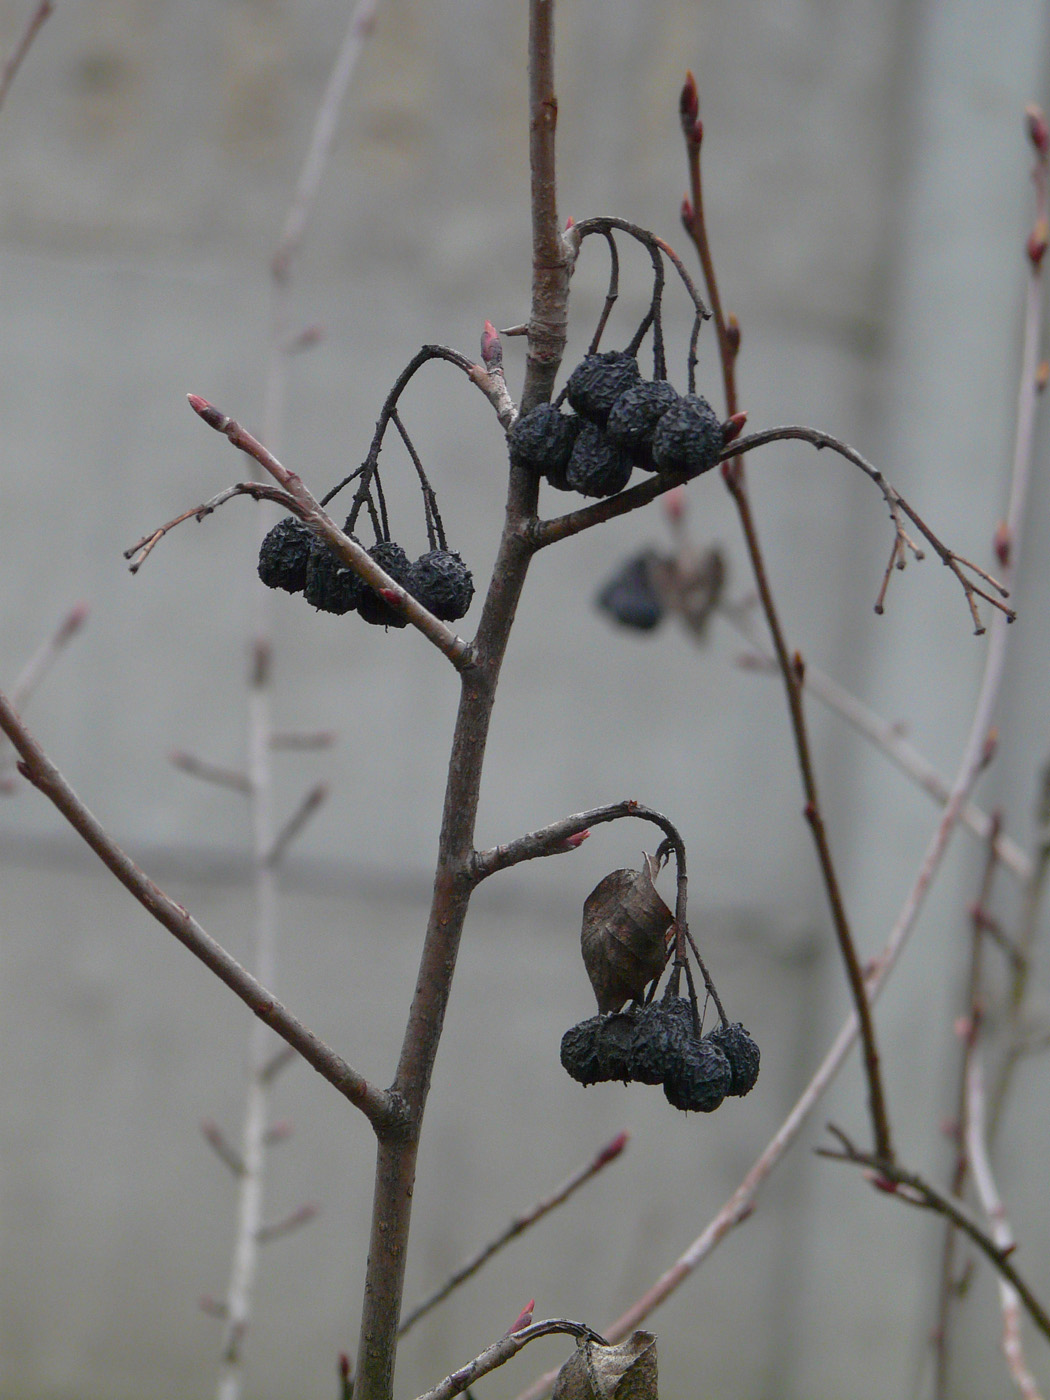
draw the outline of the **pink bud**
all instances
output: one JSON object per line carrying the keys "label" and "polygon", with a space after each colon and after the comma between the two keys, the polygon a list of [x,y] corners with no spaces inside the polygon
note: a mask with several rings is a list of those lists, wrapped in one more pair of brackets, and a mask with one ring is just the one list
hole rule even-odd
{"label": "pink bud", "polygon": [[532,1299],[521,1312],[516,1320],[508,1330],[507,1335],[511,1335],[524,1329],[530,1325],[532,1321],[536,1301]]}
{"label": "pink bud", "polygon": [[747,413],[741,411],[732,415],[722,424],[723,442],[723,447],[735,440],[741,433],[747,421]]}
{"label": "pink bud", "polygon": [[1011,555],[1011,531],[1005,521],[1000,521],[995,530],[993,546],[996,557],[1001,567],[1005,568],[1009,566]]}
{"label": "pink bud", "polygon": [[481,354],[486,368],[492,371],[501,367],[503,358],[502,345],[498,332],[491,322],[486,320],[483,334],[481,338]]}
{"label": "pink bud", "polygon": [[1027,241],[1026,248],[1027,255],[1034,268],[1039,267],[1046,252],[1050,236],[1050,228],[1046,218],[1040,218],[1031,232]]}
{"label": "pink bud", "polygon": [[686,78],[680,95],[679,108],[683,129],[686,130],[696,122],[699,112],[699,99],[698,90],[695,78],[691,71],[687,71]]}
{"label": "pink bud", "polygon": [[1025,111],[1029,138],[1040,156],[1046,157],[1050,148],[1050,127],[1047,122],[1047,118],[1039,106],[1033,103],[1026,106]]}
{"label": "pink bud", "polygon": [[686,496],[684,486],[676,486],[664,494],[664,508],[667,515],[672,524],[677,524],[681,522],[686,512]]}
{"label": "pink bud", "polygon": [[595,1167],[601,1167],[613,1160],[623,1152],[630,1138],[629,1131],[623,1130],[599,1152],[595,1162]]}

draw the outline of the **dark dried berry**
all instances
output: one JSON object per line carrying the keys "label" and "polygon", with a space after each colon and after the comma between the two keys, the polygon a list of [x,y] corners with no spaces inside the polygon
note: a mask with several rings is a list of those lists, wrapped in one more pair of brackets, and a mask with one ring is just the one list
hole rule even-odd
{"label": "dark dried berry", "polygon": [[565,414],[549,403],[544,403],[516,419],[507,434],[511,460],[517,465],[528,467],[558,489],[568,490],[564,474],[581,422],[580,418]]}
{"label": "dark dried berry", "polygon": [[653,630],[664,617],[664,605],[654,585],[651,566],[656,556],[652,550],[641,553],[626,561],[612,578],[604,585],[597,598],[597,605],[623,626],[644,631]]}
{"label": "dark dried berry", "polygon": [[692,1010],[688,1001],[679,997],[665,997],[645,1007],[638,1013],[631,1047],[630,1064],[633,1078],[640,1082],[655,1085],[674,1077],[696,1036]]}
{"label": "dark dried berry", "polygon": [[722,426],[714,410],[706,400],[696,395],[683,396],[660,418],[653,436],[652,459],[657,472],[686,473],[693,477],[716,466],[723,443]]}
{"label": "dark dried berry", "polygon": [[743,1096],[750,1092],[758,1078],[760,1065],[760,1051],[755,1041],[741,1023],[731,1023],[712,1030],[705,1038],[707,1042],[718,1046],[728,1060],[731,1072],[731,1084],[727,1094],[735,1096]]}
{"label": "dark dried berry", "polygon": [[[412,566],[403,548],[393,541],[385,540],[379,542],[368,551],[369,556],[400,586],[408,592],[412,573]],[[363,584],[358,608],[361,618],[373,625],[402,628],[407,625],[406,619],[386,603],[372,587]]]}
{"label": "dark dried berry", "polygon": [[622,351],[610,351],[586,356],[573,371],[567,383],[567,394],[570,405],[580,416],[601,426],[605,425],[614,404],[621,394],[641,379],[636,358]]}
{"label": "dark dried berry", "polygon": [[561,1040],[561,1062],[571,1077],[584,1084],[617,1080],[625,1082],[631,1079],[630,1056],[635,1027],[635,1012],[629,1011],[616,1014],[593,1017],[569,1029]]}
{"label": "dark dried berry", "polygon": [[661,417],[678,402],[679,395],[670,383],[664,380],[648,381],[643,380],[631,386],[616,400],[610,412],[606,426],[609,437],[638,462],[647,463],[651,460],[653,436]]}
{"label": "dark dried berry", "polygon": [[664,1081],[664,1095],[673,1106],[683,1111],[713,1112],[729,1092],[732,1076],[728,1060],[722,1051],[708,1040],[692,1041],[681,1058]]}
{"label": "dark dried berry", "polygon": [[341,616],[357,608],[362,594],[362,584],[357,574],[340,560],[321,539],[312,536],[307,563],[304,590],[305,600],[315,608]]}
{"label": "dark dried berry", "polygon": [[472,574],[458,553],[438,549],[424,554],[412,566],[408,591],[437,618],[450,622],[463,618],[468,610],[474,593]]}
{"label": "dark dried berry", "polygon": [[303,590],[306,584],[307,566],[311,543],[314,537],[309,529],[296,517],[288,516],[277,523],[264,537],[259,552],[258,573],[261,580],[267,587],[284,590],[294,594]]}
{"label": "dark dried berry", "polygon": [[613,443],[597,425],[584,422],[579,432],[568,463],[565,475],[569,488],[587,496],[605,497],[615,494],[625,487],[634,468],[630,457]]}

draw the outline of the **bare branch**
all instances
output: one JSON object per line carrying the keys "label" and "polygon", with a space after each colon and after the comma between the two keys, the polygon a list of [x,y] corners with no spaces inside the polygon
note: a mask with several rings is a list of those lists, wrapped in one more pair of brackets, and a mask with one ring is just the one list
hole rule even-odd
{"label": "bare branch", "polygon": [[[1017,1243],[995,1182],[987,1150],[985,1119],[985,1096],[980,1058],[975,1049],[968,1058],[966,1081],[966,1149],[977,1194],[989,1223],[994,1242],[1003,1257],[1013,1253]],[[1026,1362],[1020,1326],[1019,1297],[1013,1285],[1001,1277],[999,1283],[1000,1303],[1003,1319],[1003,1349],[1008,1368],[1024,1400],[1041,1400],[1040,1392]]]}
{"label": "bare branch", "polygon": [[212,428],[226,436],[233,446],[248,453],[275,478],[294,503],[294,511],[330,548],[389,604],[421,632],[461,671],[473,664],[472,649],[446,625],[434,616],[381,569],[360,545],[342,532],[325,512],[297,475],[287,469],[260,443],[234,420],[225,415],[197,395],[188,395],[191,407]]}
{"label": "bare branch", "polygon": [[270,851],[264,858],[266,863],[272,867],[277,865],[290,845],[327,799],[329,792],[328,785],[322,782],[317,784],[305,794],[299,806],[274,839],[273,845]]}
{"label": "bare branch", "polygon": [[418,1400],[452,1400],[485,1375],[508,1362],[528,1343],[540,1337],[564,1332],[580,1339],[589,1339],[605,1345],[604,1340],[586,1325],[562,1319],[535,1323],[516,1332],[510,1332],[489,1347],[471,1362],[451,1374],[439,1385],[424,1394]]}
{"label": "bare branch", "polygon": [[0,70],[0,107],[3,102],[18,70],[40,28],[54,10],[51,0],[41,0],[32,14],[20,39]]}
{"label": "bare branch", "polygon": [[246,795],[251,792],[251,784],[247,774],[241,771],[214,764],[187,751],[175,750],[169,754],[169,760],[173,766],[193,777],[222,786]]}
{"label": "bare branch", "polygon": [[184,512],[145,536],[124,552],[124,557],[130,560],[129,571],[134,574],[139,570],[154,548],[167,533],[178,525],[192,518],[200,522],[229,500],[244,495],[256,500],[270,500],[281,505],[288,511],[301,516],[302,510],[291,496],[264,483],[246,482],[229,487],[207,502]]}
{"label": "bare branch", "polygon": [[525,1212],[515,1217],[505,1229],[485,1246],[456,1269],[446,1282],[403,1317],[398,1327],[398,1335],[402,1336],[422,1317],[480,1269],[489,1259],[507,1244],[569,1198],[577,1190],[622,1153],[629,1139],[628,1132],[621,1132],[595,1155],[590,1162],[579,1168],[557,1188]]}
{"label": "bare branch", "polygon": [[19,767],[24,776],[46,796],[120,881],[150,913],[214,973],[264,1022],[287,1042],[377,1127],[388,1128],[400,1119],[399,1105],[393,1096],[371,1084],[306,1027],[204,930],[183,907],[168,897],[150,880],[117,844],[78,797],[27,730],[5,696],[0,693],[0,726],[24,759]]}
{"label": "bare branch", "polygon": [[313,1203],[306,1203],[280,1220],[267,1225],[260,1226],[256,1233],[256,1239],[259,1244],[267,1244],[309,1223],[318,1215],[320,1207]]}

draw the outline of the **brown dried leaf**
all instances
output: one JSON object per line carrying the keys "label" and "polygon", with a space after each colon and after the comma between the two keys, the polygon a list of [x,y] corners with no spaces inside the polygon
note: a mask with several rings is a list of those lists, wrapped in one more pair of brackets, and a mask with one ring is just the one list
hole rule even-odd
{"label": "brown dried leaf", "polygon": [[601,1013],[618,1011],[629,998],[640,999],[648,983],[661,974],[667,960],[668,934],[675,918],[654,887],[653,879],[660,866],[655,858],[644,853],[642,870],[621,869],[608,874],[585,900],[581,937],[583,958]]}
{"label": "brown dried leaf", "polygon": [[656,1340],[654,1334],[638,1329],[631,1337],[616,1345],[606,1346],[586,1339],[560,1370],[551,1400],[658,1400],[658,1382]]}

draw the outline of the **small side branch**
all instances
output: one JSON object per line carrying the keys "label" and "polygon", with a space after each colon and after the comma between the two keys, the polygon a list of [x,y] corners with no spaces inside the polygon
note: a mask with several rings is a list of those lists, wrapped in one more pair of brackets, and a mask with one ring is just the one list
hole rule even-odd
{"label": "small side branch", "polygon": [[1014,1266],[1010,1257],[1014,1246],[1004,1250],[958,1202],[940,1192],[918,1174],[904,1169],[895,1162],[887,1162],[876,1155],[859,1150],[841,1130],[829,1124],[829,1129],[841,1142],[841,1150],[818,1149],[818,1155],[829,1159],[848,1162],[862,1167],[871,1173],[872,1184],[908,1204],[941,1215],[963,1232],[986,1257],[1004,1280],[1013,1287],[1037,1327],[1050,1342],[1050,1315]]}
{"label": "small side branch", "polygon": [[211,427],[225,436],[233,446],[247,453],[269,472],[292,500],[295,513],[350,567],[425,636],[461,671],[473,664],[472,650],[456,633],[434,616],[381,569],[362,547],[343,532],[325,512],[297,474],[288,470],[256,439],[239,424],[199,396],[190,394],[188,398],[192,409]]}
{"label": "small side branch", "polygon": [[489,1347],[471,1362],[451,1374],[439,1385],[421,1396],[418,1400],[452,1400],[485,1375],[505,1364],[530,1342],[540,1337],[566,1332],[580,1340],[590,1340],[606,1346],[605,1340],[586,1325],[563,1319],[553,1319],[534,1324],[507,1334]]}
{"label": "small side branch", "polygon": [[42,792],[143,907],[239,997],[257,1017],[275,1031],[368,1118],[374,1127],[388,1129],[400,1121],[399,1105],[391,1095],[371,1084],[298,1020],[272,994],[243,968],[182,906],[164,894],[124,852],[81,801],[26,728],[4,695],[0,692],[0,726],[22,757],[19,768],[25,778]]}
{"label": "small side branch", "polygon": [[20,39],[0,70],[0,107],[6,97],[14,78],[39,30],[53,11],[51,0],[41,0],[32,14]]}
{"label": "small side branch", "polygon": [[622,1153],[629,1139],[628,1132],[621,1132],[595,1155],[593,1159],[575,1172],[555,1190],[510,1222],[508,1226],[482,1249],[462,1264],[443,1285],[404,1316],[399,1324],[398,1335],[402,1336],[421,1318],[475,1273],[503,1247],[565,1201],[599,1172]]}
{"label": "small side branch", "polygon": [[136,574],[154,548],[167,533],[180,524],[192,518],[200,522],[229,500],[239,496],[248,496],[256,500],[270,500],[281,505],[284,509],[301,517],[303,513],[296,501],[288,494],[264,483],[249,482],[239,483],[224,490],[210,500],[182,513],[142,538],[135,545],[124,551],[124,557],[130,561],[129,572]]}

